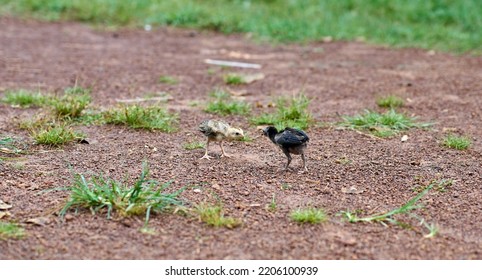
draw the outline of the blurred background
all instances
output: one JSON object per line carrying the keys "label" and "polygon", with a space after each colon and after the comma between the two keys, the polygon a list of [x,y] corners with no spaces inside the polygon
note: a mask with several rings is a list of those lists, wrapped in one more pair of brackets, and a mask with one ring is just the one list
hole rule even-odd
{"label": "blurred background", "polygon": [[0,0],[0,16],[11,16],[52,21],[79,21],[97,25],[113,27],[137,27],[154,28],[158,26],[172,26],[205,29],[229,34],[234,33],[246,33],[255,40],[278,42],[305,42],[321,40],[356,40],[399,47],[418,47],[459,53],[466,52],[482,54],[482,0],[476,0],[322,0],[138,0],[134,1],[114,0]]}

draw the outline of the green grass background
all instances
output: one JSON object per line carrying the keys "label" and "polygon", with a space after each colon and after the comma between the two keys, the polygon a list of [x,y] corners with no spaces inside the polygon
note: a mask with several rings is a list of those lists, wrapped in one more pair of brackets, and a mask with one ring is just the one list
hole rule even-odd
{"label": "green grass background", "polygon": [[385,44],[401,47],[420,47],[455,52],[467,52],[482,53],[482,2],[478,0],[254,0],[139,0],[132,1],[120,0],[0,0],[0,14],[40,18],[46,20],[71,20],[113,26],[167,25],[215,30],[226,33],[250,32],[256,39],[274,42],[303,42],[317,40],[328,35],[337,40],[351,40],[361,37],[372,43]]}

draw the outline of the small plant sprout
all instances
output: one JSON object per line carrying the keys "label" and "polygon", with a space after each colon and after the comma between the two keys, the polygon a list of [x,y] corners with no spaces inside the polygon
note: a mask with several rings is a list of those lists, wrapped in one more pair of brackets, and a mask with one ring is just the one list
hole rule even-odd
{"label": "small plant sprout", "polygon": [[1,102],[15,106],[26,108],[29,107],[39,107],[44,105],[48,98],[39,92],[34,92],[22,89],[14,91],[6,91],[5,96],[1,101]]}
{"label": "small plant sprout", "polygon": [[140,232],[144,234],[151,235],[157,235],[157,233],[155,229],[146,225],[144,226],[143,227],[139,229],[139,233]]}
{"label": "small plant sprout", "polygon": [[132,128],[137,129],[157,130],[170,133],[175,131],[178,120],[178,115],[169,113],[166,109],[156,106],[143,107],[138,105],[132,105],[130,106],[126,106],[116,109],[112,109],[103,113],[103,116],[106,123],[118,125],[125,125]]}
{"label": "small plant sprout", "polygon": [[443,139],[443,145],[450,148],[460,150],[464,150],[468,148],[471,144],[471,141],[469,137],[463,136],[457,136],[450,134]]}
{"label": "small plant sprout", "polygon": [[443,179],[439,181],[439,185],[438,183],[434,188],[434,190],[441,192],[443,192],[442,193],[447,191],[447,187],[449,187],[453,185],[455,181],[451,179]]}
{"label": "small plant sprout", "polygon": [[345,156],[343,156],[335,160],[336,163],[344,165],[351,164],[353,161],[347,157]]}
{"label": "small plant sprout", "polygon": [[284,98],[279,98],[276,102],[276,112],[272,114],[265,113],[250,119],[253,124],[260,125],[274,125],[279,130],[289,127],[301,129],[307,129],[314,121],[312,116],[308,109],[310,101],[304,94],[299,94],[299,95],[290,99]]}
{"label": "small plant sprout", "polygon": [[25,235],[25,230],[20,226],[14,223],[0,221],[0,240],[5,240],[11,238],[16,239],[20,239],[24,237]]}
{"label": "small plant sprout", "polygon": [[328,217],[323,209],[312,208],[308,208],[306,209],[298,209],[291,212],[290,216],[292,220],[302,224],[307,223],[314,224],[318,224],[322,222],[328,221]]}
{"label": "small plant sprout", "polygon": [[429,233],[425,234],[424,237],[427,238],[432,238],[436,236],[437,233],[438,235],[439,229],[435,224],[428,224],[424,221],[421,221],[421,224],[425,226],[429,231]]}
{"label": "small plant sprout", "polygon": [[360,114],[353,116],[343,116],[343,122],[339,123],[342,126],[357,130],[367,131],[378,137],[389,137],[397,134],[401,131],[413,128],[424,128],[432,125],[428,123],[417,123],[415,117],[409,117],[390,109],[390,110],[382,114],[373,111],[365,110],[364,114]]}
{"label": "small plant sprout", "polygon": [[272,198],[268,206],[267,205],[267,210],[271,212],[276,212],[278,207],[277,208],[277,203],[275,198],[275,194],[273,194]]}
{"label": "small plant sprout", "polygon": [[240,141],[245,142],[252,142],[254,141],[252,137],[246,132],[244,136]]}
{"label": "small plant sprout", "polygon": [[282,183],[281,188],[283,190],[287,190],[292,188],[292,186],[290,184],[286,183]]}
{"label": "small plant sprout", "polygon": [[202,149],[206,148],[205,147],[205,143],[203,142],[197,141],[195,141],[193,142],[184,143],[183,145],[183,148],[187,150]]}
{"label": "small plant sprout", "polygon": [[213,75],[219,70],[217,68],[210,68],[207,70],[207,74],[209,75]]}
{"label": "small plant sprout", "polygon": [[420,221],[426,228],[430,230],[429,234],[427,234],[427,237],[432,237],[437,233],[438,229],[434,225],[430,225],[423,219],[411,212],[422,207],[423,206],[417,203],[420,199],[426,195],[431,189],[447,183],[447,180],[441,180],[439,181],[434,181],[425,188],[417,195],[406,203],[399,207],[387,212],[365,217],[359,217],[356,212],[344,211],[340,213],[347,221],[351,223],[364,222],[378,222],[386,226],[387,226],[387,223],[398,225],[404,227],[410,226],[396,219],[394,216],[399,215],[407,215]]}
{"label": "small plant sprout", "polygon": [[223,207],[220,205],[211,205],[206,203],[202,203],[195,206],[194,211],[199,218],[199,220],[211,226],[217,227],[221,227],[223,226],[230,229],[234,228],[242,224],[240,220],[230,217],[225,217]]}
{"label": "small plant sprout", "polygon": [[113,212],[117,212],[122,216],[141,215],[145,215],[145,222],[144,226],[147,226],[151,213],[160,213],[169,210],[174,206],[183,204],[178,197],[184,188],[178,190],[171,193],[166,193],[167,188],[170,186],[170,181],[161,185],[156,181],[148,178],[149,172],[147,162],[142,165],[142,172],[138,179],[131,186],[127,183],[108,178],[101,175],[93,176],[89,179],[80,174],[75,174],[73,185],[68,188],[71,192],[68,200],[60,212],[62,218],[70,208],[87,208],[94,214],[100,210],[105,209],[107,213],[107,218],[110,219]]}
{"label": "small plant sprout", "polygon": [[217,89],[209,94],[212,100],[208,103],[204,110],[205,111],[211,113],[217,114],[222,116],[231,115],[245,115],[250,112],[250,108],[249,104],[241,101],[237,101],[233,100],[229,94],[222,90]]}
{"label": "small plant sprout", "polygon": [[390,108],[394,108],[401,107],[405,104],[404,103],[403,99],[397,96],[391,95],[387,95],[389,96],[378,97],[376,100],[376,102],[379,107]]}
{"label": "small plant sprout", "polygon": [[175,78],[171,76],[165,75],[161,75],[158,80],[159,82],[160,83],[174,85],[178,83],[178,80]]}
{"label": "small plant sprout", "polygon": [[243,76],[238,74],[231,73],[224,75],[224,82],[228,85],[236,85],[245,84],[246,82]]}

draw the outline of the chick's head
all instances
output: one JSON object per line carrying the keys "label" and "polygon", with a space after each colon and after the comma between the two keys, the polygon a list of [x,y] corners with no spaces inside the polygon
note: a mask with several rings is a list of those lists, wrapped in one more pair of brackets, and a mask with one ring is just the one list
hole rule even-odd
{"label": "chick's head", "polygon": [[262,130],[264,135],[269,137],[270,135],[274,135],[278,133],[278,129],[277,131],[276,127],[272,126],[269,126],[267,127]]}
{"label": "chick's head", "polygon": [[242,129],[230,127],[227,130],[226,136],[228,139],[235,140],[239,140],[244,138],[244,134]]}

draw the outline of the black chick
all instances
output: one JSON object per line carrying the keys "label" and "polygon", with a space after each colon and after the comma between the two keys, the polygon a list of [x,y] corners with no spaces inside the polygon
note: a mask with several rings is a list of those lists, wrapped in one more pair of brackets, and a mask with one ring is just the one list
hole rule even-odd
{"label": "black chick", "polygon": [[288,160],[286,165],[285,170],[288,170],[288,167],[292,159],[290,154],[300,154],[302,158],[304,171],[308,171],[306,165],[306,161],[304,151],[306,149],[309,138],[305,132],[301,130],[287,127],[283,130],[279,131],[273,126],[269,126],[263,130],[265,136],[268,136],[271,141],[281,148]]}

